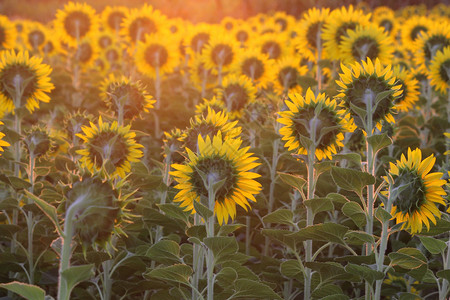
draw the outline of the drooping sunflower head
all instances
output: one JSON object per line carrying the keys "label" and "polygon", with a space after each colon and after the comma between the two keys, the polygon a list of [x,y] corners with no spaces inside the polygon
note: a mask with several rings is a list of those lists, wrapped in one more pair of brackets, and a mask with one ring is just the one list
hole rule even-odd
{"label": "drooping sunflower head", "polygon": [[403,223],[402,229],[410,229],[411,234],[420,233],[424,223],[429,231],[430,225],[430,221],[436,225],[436,218],[441,218],[441,213],[437,206],[439,204],[446,205],[443,196],[447,194],[442,187],[447,182],[441,179],[443,173],[430,173],[436,160],[433,154],[422,160],[422,153],[420,149],[412,150],[408,148],[407,157],[403,154],[396,164],[390,163],[390,168],[389,172],[392,177],[393,181],[389,191],[391,197],[393,197],[393,205],[391,213],[398,223]]}
{"label": "drooping sunflower head", "polygon": [[50,101],[48,94],[54,89],[54,85],[50,81],[51,67],[42,63],[42,59],[35,56],[29,57],[28,51],[23,51],[16,52],[12,50],[10,51],[4,51],[0,52],[0,105],[5,112],[14,112],[15,108],[26,107],[31,114],[35,109],[39,108],[39,100],[46,103]]}
{"label": "drooping sunflower head", "polygon": [[121,26],[121,24],[129,13],[129,9],[127,7],[123,6],[111,6],[107,5],[101,14],[102,24],[104,29],[114,33],[117,34],[119,33]]}
{"label": "drooping sunflower head", "polygon": [[446,47],[450,46],[450,25],[443,23],[441,26],[437,26],[432,28],[427,32],[417,38],[414,49],[414,60],[417,66],[421,69],[425,71],[429,71],[429,65],[434,58],[438,51],[442,51]]}
{"label": "drooping sunflower head", "polygon": [[244,75],[252,80],[256,87],[265,89],[272,80],[273,68],[273,60],[269,59],[268,55],[260,52],[256,49],[251,48],[244,50],[239,54],[235,67],[234,71],[235,73]]}
{"label": "drooping sunflower head", "polygon": [[402,45],[407,49],[413,49],[415,43],[418,38],[435,26],[433,22],[429,19],[423,16],[418,16],[416,15],[406,19],[400,30],[401,32],[401,37]]}
{"label": "drooping sunflower head", "polygon": [[14,23],[9,20],[6,16],[0,15],[0,50],[3,49],[10,49],[16,46],[15,44],[17,33],[16,26],[15,28]]}
{"label": "drooping sunflower head", "polygon": [[198,136],[201,135],[204,139],[207,136],[212,137],[220,131],[224,139],[233,138],[238,138],[242,131],[241,127],[236,127],[238,121],[234,121],[230,122],[228,113],[224,111],[216,112],[209,107],[208,109],[208,113],[205,117],[201,115],[198,115],[191,119],[191,126],[185,130],[181,139],[184,143],[185,147],[193,150],[194,151],[198,149]]}
{"label": "drooping sunflower head", "polygon": [[373,61],[378,58],[382,64],[390,64],[393,57],[393,40],[383,30],[383,29],[375,25],[369,25],[367,26],[359,26],[354,30],[347,30],[347,36],[343,37],[340,46],[340,51],[342,59],[344,63],[360,62],[369,58]]}
{"label": "drooping sunflower head", "polygon": [[[395,101],[399,98],[402,93],[402,87],[397,82],[390,65],[384,68],[377,58],[374,64],[371,59],[367,57],[367,62],[363,61],[360,63],[356,62],[348,67],[341,64],[342,73],[336,82],[341,88],[340,93],[336,97],[342,99],[341,106],[350,113],[356,124],[367,132],[367,130],[372,131],[376,127],[381,129],[383,119],[391,123],[396,123],[391,113],[395,112]],[[372,118],[366,118],[369,114]],[[369,124],[370,119],[372,120],[372,124]],[[362,115],[364,110],[366,116]]]}
{"label": "drooping sunflower head", "polygon": [[25,132],[25,136],[23,140],[26,149],[30,157],[38,158],[45,155],[49,153],[52,147],[52,143],[51,138],[47,130],[40,126],[33,126],[29,131]]}
{"label": "drooping sunflower head", "polygon": [[209,100],[205,98],[203,100],[200,104],[196,105],[195,113],[196,115],[200,115],[206,118],[208,114],[209,109],[211,109],[216,112],[225,111],[227,111],[226,105],[225,105],[224,101],[220,99],[215,96],[214,96]]}
{"label": "drooping sunflower head", "polygon": [[353,132],[354,128],[349,115],[337,110],[336,100],[331,100],[323,94],[320,94],[316,97],[310,88],[308,89],[305,97],[297,93],[289,95],[289,99],[284,102],[288,109],[277,113],[281,116],[276,120],[284,126],[279,130],[282,136],[282,140],[286,141],[285,146],[289,151],[293,151],[298,154],[307,154],[308,150],[302,143],[302,136],[312,140],[315,145],[315,156],[320,160],[327,158],[331,160],[331,155],[337,153],[337,147],[343,147],[344,132]]}
{"label": "drooping sunflower head", "polygon": [[250,79],[244,75],[238,76],[234,74],[230,74],[225,77],[222,83],[222,87],[218,88],[216,92],[218,100],[224,101],[228,111],[233,119],[236,119],[240,117],[244,109],[248,103],[254,102],[256,98],[257,90]]}
{"label": "drooping sunflower head", "polygon": [[[5,151],[4,150],[3,147],[7,147],[11,145],[10,144],[4,140],[3,139],[5,136],[5,134],[1,132],[0,133],[0,155],[1,157],[1,152]],[[3,122],[0,121],[0,125],[3,125]]]}
{"label": "drooping sunflower head", "polygon": [[183,143],[182,139],[183,133],[180,129],[176,128],[168,132],[164,132],[164,136],[163,140],[164,146],[163,145],[164,152],[164,156],[171,155],[171,158],[172,162],[177,163],[181,163],[184,161],[184,157],[179,153],[183,153]]}
{"label": "drooping sunflower head", "polygon": [[217,33],[210,38],[208,44],[204,48],[201,55],[204,63],[204,67],[217,73],[219,68],[223,71],[229,70],[233,65],[236,60],[237,55],[239,47],[238,42],[233,39],[230,35],[224,35]]}
{"label": "drooping sunflower head", "polygon": [[396,84],[401,85],[403,92],[394,102],[396,109],[401,112],[406,112],[412,109],[419,99],[420,92],[419,91],[419,82],[416,80],[411,72],[403,68],[396,66],[393,74],[397,80]]}
{"label": "drooping sunflower head", "polygon": [[58,10],[55,22],[55,28],[58,28],[60,39],[71,46],[77,46],[78,41],[83,38],[97,31],[99,26],[99,21],[95,11],[93,8],[85,3],[71,2],[65,5],[63,10]]}
{"label": "drooping sunflower head", "polygon": [[437,52],[434,58],[431,62],[429,75],[428,76],[431,81],[431,85],[437,90],[444,94],[447,93],[450,86],[450,47],[446,47],[441,51]]}
{"label": "drooping sunflower head", "polygon": [[261,164],[254,162],[258,159],[248,152],[249,147],[240,148],[242,141],[235,139],[223,139],[220,132],[211,139],[208,135],[204,140],[200,134],[198,140],[199,150],[197,154],[188,149],[187,150],[189,157],[185,165],[177,164],[173,164],[171,167],[177,171],[170,172],[178,183],[175,188],[180,190],[174,198],[174,202],[181,202],[180,206],[186,210],[195,213],[193,201],[200,201],[205,202],[208,197],[208,188],[204,185],[217,183],[223,180],[223,184],[219,188],[215,190],[215,200],[214,211],[220,225],[228,223],[229,219],[235,220],[236,214],[236,203],[247,211],[250,206],[249,201],[257,202],[254,195],[258,194],[262,187],[255,179],[261,175],[250,171]]}
{"label": "drooping sunflower head", "polygon": [[156,101],[145,89],[145,88],[140,81],[133,82],[128,78],[122,76],[120,79],[115,77],[112,73],[101,85],[101,99],[106,102],[107,106],[114,112],[116,116],[120,113],[123,114],[124,119],[132,120],[139,116],[142,111],[147,112],[151,109]]}
{"label": "drooping sunflower head", "polygon": [[329,17],[330,10],[327,8],[318,9],[314,7],[308,10],[302,17],[300,22],[297,39],[298,39],[298,45],[302,45],[302,49],[298,49],[311,61],[316,60],[316,54],[318,43],[322,44],[321,40],[319,42],[318,38],[321,39],[323,29],[325,23]]}
{"label": "drooping sunflower head", "polygon": [[296,93],[302,93],[302,88],[299,81],[300,77],[306,74],[309,69],[305,66],[301,66],[301,58],[297,56],[288,56],[275,63],[273,70],[274,76],[277,76],[273,82],[275,92],[279,94]]}
{"label": "drooping sunflower head", "polygon": [[116,121],[109,123],[104,122],[100,116],[98,126],[91,122],[89,127],[85,126],[81,127],[84,134],[75,134],[84,141],[84,148],[76,152],[81,155],[80,163],[92,172],[101,170],[103,167],[112,176],[118,175],[123,179],[131,169],[131,162],[138,162],[144,153],[140,150],[143,146],[137,143],[134,138],[136,136],[134,132],[130,131],[130,126],[119,126]]}

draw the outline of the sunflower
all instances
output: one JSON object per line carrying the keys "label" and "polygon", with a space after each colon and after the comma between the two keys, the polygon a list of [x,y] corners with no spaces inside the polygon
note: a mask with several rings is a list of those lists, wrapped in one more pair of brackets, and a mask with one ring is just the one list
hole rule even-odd
{"label": "sunflower", "polygon": [[110,74],[109,78],[105,79],[101,86],[101,98],[114,113],[118,114],[119,108],[123,110],[122,114],[125,119],[133,120],[135,118],[143,111],[148,113],[149,109],[153,108],[153,104],[156,102],[150,94],[149,95],[140,81],[134,82],[123,76],[119,79],[112,74]]}
{"label": "sunflower", "polygon": [[387,9],[383,11],[381,11],[376,9],[374,12],[373,18],[373,22],[378,26],[384,29],[384,32],[394,37],[394,36],[397,32],[398,31],[396,18],[394,13],[390,8],[384,7]]}
{"label": "sunflower", "polygon": [[403,69],[398,66],[396,66],[393,71],[394,71],[393,75],[395,76],[397,80],[396,84],[401,84],[403,92],[395,101],[395,106],[398,111],[402,112],[406,112],[412,109],[419,99],[420,92],[419,91],[419,82],[415,79],[414,79],[413,75],[409,70]]}
{"label": "sunflower", "polygon": [[224,139],[231,139],[238,138],[242,131],[241,127],[236,127],[238,121],[234,121],[230,122],[228,113],[224,111],[216,112],[209,107],[208,108],[208,112],[206,116],[201,115],[197,115],[192,119],[190,120],[191,126],[186,129],[183,133],[181,140],[187,148],[192,149],[198,149],[197,140],[200,134],[204,139],[207,136],[213,137],[215,135],[220,131]]}
{"label": "sunflower", "polygon": [[441,213],[438,208],[437,204],[447,205],[442,196],[447,195],[442,186],[447,182],[441,178],[443,174],[439,172],[429,173],[434,165],[436,159],[433,154],[426,158],[422,162],[422,154],[420,149],[412,150],[408,148],[407,159],[403,153],[401,159],[397,160],[396,164],[390,163],[390,168],[389,172],[393,179],[393,185],[391,186],[390,195],[394,194],[393,205],[391,215],[396,219],[397,223],[403,223],[402,229],[410,229],[412,234],[419,233],[422,231],[422,226],[424,223],[428,231],[430,227],[430,221],[436,225],[436,217],[441,218]]}
{"label": "sunflower", "polygon": [[201,115],[205,117],[206,117],[208,113],[208,109],[211,109],[216,112],[225,111],[227,111],[224,101],[214,96],[211,100],[204,98],[202,103],[196,105],[195,114],[197,115]]}
{"label": "sunflower", "polygon": [[249,171],[261,164],[256,162],[257,158],[250,153],[248,153],[249,147],[241,148],[242,141],[234,139],[223,140],[220,132],[211,139],[209,136],[204,139],[198,135],[198,140],[199,150],[197,155],[189,149],[187,149],[189,158],[184,165],[178,164],[172,164],[172,168],[176,170],[170,173],[178,183],[175,188],[180,190],[174,197],[174,202],[181,202],[180,206],[185,208],[185,211],[191,211],[195,213],[193,201],[202,201],[201,198],[208,198],[208,190],[205,186],[202,175],[207,178],[209,184],[213,184],[223,180],[223,185],[215,191],[215,200],[214,211],[220,225],[228,223],[230,217],[233,221],[236,216],[236,203],[247,211],[250,205],[248,200],[256,202],[254,195],[258,194],[262,188],[261,184],[253,179],[260,177],[259,174]]}
{"label": "sunflower", "polygon": [[[50,66],[41,63],[42,59],[35,56],[30,57],[27,51],[20,51],[16,54],[15,50],[6,51],[0,52],[0,106],[6,112],[13,112],[15,108],[25,106],[31,114],[37,108],[39,108],[39,100],[46,103],[50,101],[48,94],[54,89],[54,85],[50,81],[50,74],[52,70]],[[16,95],[17,90],[22,90],[21,95]]]}
{"label": "sunflower", "polygon": [[105,166],[107,170],[109,165],[112,169],[111,176],[117,175],[123,178],[131,171],[131,162],[138,162],[144,153],[138,149],[143,147],[134,140],[136,134],[130,130],[130,126],[119,126],[117,122],[109,123],[104,123],[100,116],[98,126],[91,122],[89,127],[83,125],[82,130],[84,134],[75,134],[84,141],[84,148],[76,152],[82,156],[80,162],[92,172],[99,171]]}
{"label": "sunflower", "polygon": [[243,111],[247,104],[254,102],[256,98],[257,90],[250,79],[244,75],[238,76],[234,74],[230,74],[225,77],[220,88],[216,90],[217,98],[225,103],[232,119],[236,119],[240,117]]}
{"label": "sunflower", "polygon": [[229,70],[233,65],[236,60],[237,55],[239,48],[239,44],[229,35],[216,34],[211,37],[208,44],[204,48],[201,55],[206,69],[213,70],[213,73],[217,72],[217,74],[221,72],[225,72]]}
{"label": "sunflower", "polygon": [[231,33],[235,28],[237,26],[238,20],[234,18],[229,16],[226,16],[221,20],[220,25],[227,33]]}
{"label": "sunflower", "polygon": [[119,33],[121,26],[121,24],[129,13],[129,9],[127,7],[123,6],[106,6],[104,10],[102,11],[101,16],[102,24],[104,29],[114,33],[117,35]]}
{"label": "sunflower", "polygon": [[347,36],[343,37],[340,46],[339,52],[344,63],[350,63],[355,61],[359,62],[368,58],[372,60],[379,59],[382,64],[390,64],[393,57],[393,40],[379,27],[375,25],[369,25],[367,26],[359,26],[354,30],[347,30]]}
{"label": "sunflower", "polygon": [[289,56],[282,59],[274,65],[273,74],[276,78],[273,82],[274,86],[274,90],[279,94],[285,94],[295,92],[302,93],[302,88],[299,84],[299,77],[306,74],[308,70],[306,66],[301,66],[300,59],[302,58],[298,57]]}
{"label": "sunflower", "polygon": [[161,75],[172,72],[179,62],[178,56],[178,52],[175,45],[170,38],[170,35],[160,34],[162,35],[155,35],[147,36],[143,42],[138,42],[136,51],[135,62],[139,71],[151,78],[156,78],[156,69],[158,68]]}
{"label": "sunflower", "polygon": [[[401,96],[402,92],[401,85],[397,83],[390,66],[383,68],[378,58],[374,64],[371,59],[367,57],[367,62],[363,61],[361,64],[356,62],[348,68],[341,63],[341,68],[343,72],[340,76],[340,80],[335,82],[341,87],[340,93],[336,97],[342,99],[341,106],[348,111],[354,119],[358,127],[363,127],[364,131],[371,130],[376,126],[381,129],[381,123],[383,119],[390,123],[395,123],[392,113],[394,112],[395,101]],[[372,110],[372,128],[366,128],[371,125],[366,123],[365,117],[363,121],[357,111],[366,109],[370,106]],[[382,95],[381,99],[376,99]]]}
{"label": "sunflower", "polygon": [[0,51],[3,47],[3,49],[10,49],[16,46],[15,42],[16,42],[17,31],[15,26],[14,23],[9,20],[6,16],[0,15]]}
{"label": "sunflower", "polygon": [[318,9],[314,7],[310,9],[303,15],[299,25],[300,29],[297,31],[297,42],[299,49],[308,60],[313,61],[317,60],[317,46],[318,44],[317,37],[320,37],[322,32],[323,27],[329,16],[330,11],[328,8],[322,9]]}
{"label": "sunflower", "polygon": [[279,31],[286,32],[288,32],[291,28],[295,26],[296,22],[295,18],[292,16],[283,11],[276,11],[272,18],[275,24],[279,25]]}
{"label": "sunflower", "polygon": [[[1,152],[5,151],[4,150],[3,147],[7,147],[11,145],[7,142],[3,140],[3,138],[5,135],[4,133],[0,132],[0,155],[1,157]],[[0,121],[0,125],[3,125],[3,122]]]}
{"label": "sunflower", "polygon": [[429,77],[431,85],[437,90],[444,94],[446,94],[450,85],[450,47],[445,47],[442,51],[438,51],[435,56],[430,65],[430,69],[428,77]]}
{"label": "sunflower", "polygon": [[[307,151],[301,143],[302,136],[313,139],[316,145],[315,156],[320,160],[327,158],[331,159],[332,154],[336,154],[336,147],[344,147],[343,142],[345,132],[353,132],[355,128],[350,119],[349,114],[343,114],[342,111],[337,111],[337,105],[335,100],[331,100],[323,94],[319,94],[316,98],[311,89],[308,89],[305,98],[297,93],[293,94],[289,94],[289,99],[285,101],[288,110],[277,112],[280,116],[277,121],[283,125],[279,132],[282,136],[282,140],[286,141],[285,146],[290,151],[294,151],[298,154],[307,154]],[[315,122],[315,133],[312,132],[311,124]],[[312,134],[317,135],[313,138]]]}
{"label": "sunflower", "polygon": [[419,37],[428,31],[435,26],[434,22],[427,18],[423,16],[413,16],[406,19],[406,20],[400,29],[402,45],[406,48],[412,50],[417,39]]}
{"label": "sunflower", "polygon": [[24,42],[28,49],[32,52],[38,52],[47,44],[49,37],[49,31],[45,26],[38,22],[26,22],[22,34]]}
{"label": "sunflower", "polygon": [[358,26],[364,26],[369,25],[370,14],[366,14],[361,10],[354,10],[353,6],[350,5],[348,9],[346,7],[342,7],[338,9],[333,10],[328,17],[323,30],[322,38],[324,41],[324,48],[330,58],[331,57],[337,59],[341,58],[340,48],[339,47],[344,37],[348,35],[348,30],[355,30]]}
{"label": "sunflower", "polygon": [[204,23],[193,25],[191,24],[188,26],[187,35],[184,39],[184,44],[187,49],[190,56],[194,56],[198,54],[202,53],[204,47],[208,44],[210,39],[214,34],[213,29],[214,27],[208,24]]}
{"label": "sunflower", "polygon": [[109,31],[98,31],[93,38],[94,41],[96,41],[97,45],[100,49],[104,49],[115,44],[117,44],[117,39],[115,35]]}
{"label": "sunflower", "polygon": [[71,46],[77,46],[79,40],[97,31],[99,26],[98,16],[93,8],[85,3],[71,2],[65,5],[63,10],[58,10],[56,15],[55,26],[62,41]]}
{"label": "sunflower", "polygon": [[234,66],[233,73],[244,75],[252,80],[256,87],[263,89],[267,88],[267,85],[272,81],[273,67],[273,60],[270,60],[268,56],[262,53],[255,49],[249,48],[240,53]]}
{"label": "sunflower", "polygon": [[240,22],[235,25],[231,34],[232,35],[234,36],[235,40],[239,42],[241,47],[241,48],[246,46],[254,37],[254,33],[251,29],[249,24],[246,22]]}
{"label": "sunflower", "polygon": [[287,55],[289,51],[288,47],[285,45],[288,43],[287,38],[285,34],[273,33],[270,33],[262,35],[250,42],[249,48],[254,48],[258,49],[260,53],[266,54],[270,59],[279,60]]}
{"label": "sunflower", "polygon": [[437,52],[442,50],[446,47],[450,46],[450,25],[444,24],[442,26],[438,26],[431,29],[427,32],[420,36],[417,40],[415,44],[414,53],[414,61],[417,67],[425,71],[428,70],[430,62],[433,60]]}
{"label": "sunflower", "polygon": [[93,67],[93,65],[94,61],[98,58],[100,51],[100,49],[95,41],[88,37],[86,37],[80,41],[78,46],[75,51],[75,59],[81,66],[85,68],[89,68]]}
{"label": "sunflower", "polygon": [[152,6],[145,4],[144,6],[138,9],[136,8],[132,9],[126,16],[121,25],[121,35],[125,37],[127,41],[134,45],[140,41],[144,41],[146,35],[153,35],[158,33],[167,31],[166,21],[166,17],[158,10],[153,9]]}
{"label": "sunflower", "polygon": [[106,61],[109,66],[109,69],[117,67],[118,68],[120,68],[120,64],[122,56],[123,51],[120,46],[115,45],[111,45],[101,51],[101,55]]}
{"label": "sunflower", "polygon": [[205,68],[204,63],[200,55],[197,55],[191,59],[188,64],[189,68],[190,80],[194,87],[199,91],[200,91],[215,87],[217,82],[217,75],[213,74],[212,70]]}

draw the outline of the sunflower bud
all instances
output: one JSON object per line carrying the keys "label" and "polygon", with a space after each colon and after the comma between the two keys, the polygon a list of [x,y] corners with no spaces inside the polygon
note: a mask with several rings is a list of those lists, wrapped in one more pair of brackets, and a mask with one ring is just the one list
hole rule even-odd
{"label": "sunflower bud", "polygon": [[38,127],[33,127],[27,134],[24,139],[24,143],[27,150],[30,156],[35,157],[40,157],[46,154],[51,148],[51,142],[50,137],[48,133],[44,128]]}

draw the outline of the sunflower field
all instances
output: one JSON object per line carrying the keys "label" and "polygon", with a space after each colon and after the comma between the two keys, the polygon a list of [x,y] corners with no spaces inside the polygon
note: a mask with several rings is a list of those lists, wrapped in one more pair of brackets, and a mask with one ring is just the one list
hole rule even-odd
{"label": "sunflower field", "polygon": [[433,7],[409,6],[396,10],[383,6],[372,8],[362,3],[334,8],[312,7],[294,16],[278,10],[241,19],[226,16],[214,24],[169,17],[148,3],[140,7],[106,6],[101,12],[83,2],[68,2],[46,23],[0,14],[0,299],[62,300],[181,299],[213,300],[244,299],[443,299],[450,298],[450,21],[450,7],[442,4]]}

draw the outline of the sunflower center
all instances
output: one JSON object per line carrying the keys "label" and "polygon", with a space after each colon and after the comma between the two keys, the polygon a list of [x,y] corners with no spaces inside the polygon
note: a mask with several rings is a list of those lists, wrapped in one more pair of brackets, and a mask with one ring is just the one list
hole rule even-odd
{"label": "sunflower center", "polygon": [[268,55],[270,59],[276,59],[280,57],[281,53],[281,47],[278,42],[272,41],[268,41],[263,44],[262,49],[261,49],[263,53]]}
{"label": "sunflower center", "polygon": [[233,23],[228,21],[227,23],[226,21],[225,27],[227,31],[228,29],[228,31],[233,29]]}
{"label": "sunflower center", "polygon": [[45,44],[44,49],[44,50],[46,53],[50,53],[54,50],[54,46],[52,42],[50,41],[49,41]]}
{"label": "sunflower center", "polygon": [[191,47],[195,53],[200,53],[204,46],[209,42],[210,36],[208,33],[202,32],[197,34],[192,38],[191,43]]}
{"label": "sunflower center", "polygon": [[163,46],[158,44],[151,44],[146,48],[144,56],[145,61],[154,68],[159,67],[161,67],[167,62],[168,58],[168,53],[167,49]]}
{"label": "sunflower center", "polygon": [[384,28],[386,32],[390,33],[393,28],[393,25],[391,21],[392,20],[386,19],[382,20],[379,24],[379,26]]}
{"label": "sunflower center", "polygon": [[121,166],[126,160],[129,152],[126,142],[124,141],[124,137],[114,132],[101,132],[97,135],[95,135],[88,145],[91,161],[99,168],[102,166],[104,161],[110,161],[116,168]]}
{"label": "sunflower center", "polygon": [[420,210],[426,199],[425,188],[424,184],[421,178],[415,171],[405,169],[400,172],[399,176],[395,178],[394,184],[393,188],[399,188],[399,193],[396,199],[394,200],[393,205],[404,214],[408,213],[410,214]]}
{"label": "sunflower center", "polygon": [[235,185],[237,181],[237,173],[231,162],[224,158],[219,156],[214,157],[208,157],[200,159],[197,163],[196,168],[193,175],[192,174],[191,182],[197,194],[203,196],[208,197],[208,191],[203,182],[198,170],[206,174],[208,180],[212,180],[209,182],[218,182],[225,179],[225,183],[216,191],[216,201],[222,202],[228,197],[232,195]]}
{"label": "sunflower center", "polygon": [[81,38],[85,36],[89,31],[91,27],[91,21],[89,15],[83,12],[79,11],[75,11],[70,13],[66,16],[66,17],[64,21],[64,26],[66,33],[74,38]]}
{"label": "sunflower center", "polygon": [[285,31],[287,28],[287,21],[283,18],[278,18],[274,21],[280,26],[281,30],[281,31]]}
{"label": "sunflower center", "polygon": [[244,30],[239,30],[236,34],[236,36],[235,34],[237,40],[241,42],[241,43],[247,41],[249,37],[248,33]]}
{"label": "sunflower center", "polygon": [[42,31],[38,30],[34,30],[28,34],[28,39],[30,43],[35,49],[45,42],[45,36]]}
{"label": "sunflower center", "polygon": [[368,57],[373,60],[379,55],[379,49],[377,41],[372,38],[367,36],[364,36],[359,38],[353,43],[352,48],[352,55],[355,59],[359,60],[363,60],[365,61],[367,57]]}
{"label": "sunflower center", "polygon": [[175,25],[171,25],[169,30],[170,30],[171,33],[175,33],[178,32],[178,27]]}
{"label": "sunflower center", "polygon": [[215,64],[219,66],[225,66],[229,65],[232,61],[234,56],[232,49],[229,45],[225,44],[217,44],[212,51],[211,56],[212,59],[214,63]]}
{"label": "sunflower center", "polygon": [[108,16],[107,21],[108,24],[110,28],[112,28],[116,30],[119,30],[121,22],[125,16],[125,14],[119,11],[115,11],[117,12],[113,12]]}
{"label": "sunflower center", "polygon": [[308,27],[306,35],[307,41],[309,45],[310,46],[315,49],[317,46],[317,34],[321,27],[321,22],[317,22],[312,24]]}
{"label": "sunflower center", "polygon": [[[11,65],[2,70],[0,74],[0,81],[4,84],[0,85],[0,89],[2,93],[8,95],[11,100],[15,98],[15,94],[10,94],[10,90],[13,90],[17,88],[23,89],[22,99],[27,99],[33,96],[36,91],[37,81],[35,72],[28,67],[23,65],[19,65]],[[5,86],[10,87],[6,90]],[[27,82],[25,86],[23,86],[25,82]]]}
{"label": "sunflower center", "polygon": [[247,76],[253,80],[257,80],[263,75],[264,71],[264,63],[259,59],[255,57],[253,57],[246,59],[243,63],[241,69],[243,74]]}
{"label": "sunflower center", "polygon": [[441,78],[441,80],[447,83],[450,81],[450,60],[447,60],[441,64],[439,70],[439,74]]}
{"label": "sunflower center", "polygon": [[355,30],[357,25],[357,23],[353,22],[345,22],[337,29],[335,34],[335,38],[334,38],[337,44],[340,44],[344,36],[347,36],[347,31],[350,30]]}
{"label": "sunflower center", "polygon": [[189,130],[189,131],[185,140],[185,146],[195,152],[197,149],[198,135],[201,135],[204,140],[206,136],[210,136],[211,138],[217,134],[220,128],[212,124],[204,123],[200,123],[202,124],[197,124]]}
{"label": "sunflower center", "polygon": [[109,62],[113,62],[118,60],[119,56],[119,55],[115,49],[110,49],[106,51],[105,56],[107,58]]}
{"label": "sunflower center", "polygon": [[296,68],[289,66],[286,67],[282,69],[281,69],[278,75],[278,80],[281,85],[286,89],[290,89],[293,88],[298,85],[297,79],[300,74]]}
{"label": "sunflower center", "polygon": [[411,30],[410,35],[411,40],[414,41],[418,38],[421,33],[426,33],[428,30],[428,28],[422,25],[417,25]]}
{"label": "sunflower center", "polygon": [[85,63],[89,61],[92,58],[93,52],[91,45],[88,43],[84,43],[80,45],[77,51],[78,58],[80,62]]}
{"label": "sunflower center", "polygon": [[146,34],[152,34],[157,32],[157,30],[155,22],[151,19],[147,17],[139,17],[134,20],[131,24],[129,28],[129,35],[134,42],[140,41],[144,40]]}
{"label": "sunflower center", "polygon": [[226,87],[224,92],[225,96],[225,99],[228,104],[231,105],[231,111],[240,111],[245,106],[249,99],[249,95],[244,87],[236,83],[237,84],[231,84]]}
{"label": "sunflower center", "polygon": [[432,60],[437,52],[437,51],[441,51],[446,47],[450,45],[450,41],[447,37],[440,35],[436,35],[429,38],[426,42],[424,46],[424,49],[425,57],[428,61]]}
{"label": "sunflower center", "polygon": [[112,44],[112,40],[111,37],[107,36],[102,36],[99,40],[99,45],[100,47],[105,48],[111,45]]}

